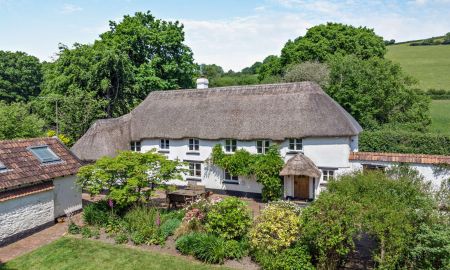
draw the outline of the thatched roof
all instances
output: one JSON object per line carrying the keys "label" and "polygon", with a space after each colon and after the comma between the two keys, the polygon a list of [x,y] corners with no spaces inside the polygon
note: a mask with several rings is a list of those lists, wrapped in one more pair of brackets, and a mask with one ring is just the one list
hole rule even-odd
{"label": "thatched roof", "polygon": [[280,140],[288,138],[350,136],[358,134],[362,130],[359,124],[338,104],[327,95],[317,84],[310,82],[295,83],[224,87],[217,88],[163,91],[157,91],[150,93],[146,99],[131,112],[120,120],[105,120],[97,121],[83,137],[76,143],[72,149],[81,159],[95,159],[104,155],[111,155],[118,149],[128,149],[130,141],[138,141],[145,138],[167,138],[171,139],[196,138],[214,140],[228,138],[243,140],[265,139]]}
{"label": "thatched roof", "polygon": [[288,160],[283,168],[280,173],[281,176],[294,175],[303,175],[318,178],[320,178],[321,174],[321,172],[314,163],[313,161],[304,155],[300,153],[293,157]]}

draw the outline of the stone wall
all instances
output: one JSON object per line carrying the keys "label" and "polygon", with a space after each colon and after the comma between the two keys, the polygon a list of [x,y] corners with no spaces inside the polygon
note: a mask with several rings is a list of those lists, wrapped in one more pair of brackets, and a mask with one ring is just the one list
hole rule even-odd
{"label": "stone wall", "polygon": [[14,237],[17,237],[30,231],[41,227],[54,221],[54,211],[53,190],[42,192],[23,197],[0,202],[0,245]]}

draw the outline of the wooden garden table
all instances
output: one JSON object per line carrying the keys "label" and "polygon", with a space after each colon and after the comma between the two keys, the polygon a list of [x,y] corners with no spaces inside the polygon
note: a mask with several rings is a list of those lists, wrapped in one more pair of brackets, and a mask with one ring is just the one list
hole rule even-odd
{"label": "wooden garden table", "polygon": [[197,190],[185,189],[181,189],[168,193],[169,207],[169,208],[173,205],[177,206],[175,205],[178,203],[184,204],[188,202],[192,202],[206,194],[205,190]]}

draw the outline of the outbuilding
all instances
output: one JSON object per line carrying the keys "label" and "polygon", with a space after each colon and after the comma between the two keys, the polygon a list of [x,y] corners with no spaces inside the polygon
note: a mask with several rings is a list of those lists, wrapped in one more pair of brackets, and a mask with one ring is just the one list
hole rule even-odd
{"label": "outbuilding", "polygon": [[82,208],[81,190],[76,184],[76,174],[82,165],[79,159],[56,138],[38,138],[34,139],[0,141],[0,246],[7,244],[23,236],[42,229],[54,223],[56,218],[78,211]]}

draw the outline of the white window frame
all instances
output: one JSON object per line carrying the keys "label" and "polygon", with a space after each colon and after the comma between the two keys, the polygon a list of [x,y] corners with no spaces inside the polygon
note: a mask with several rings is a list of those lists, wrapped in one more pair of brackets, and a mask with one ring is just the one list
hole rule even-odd
{"label": "white window frame", "polygon": [[288,147],[289,151],[303,151],[303,140],[300,138],[289,138],[288,141]]}
{"label": "white window frame", "polygon": [[234,153],[237,149],[237,140],[233,139],[226,139],[225,142],[225,152],[228,153]]}
{"label": "white window frame", "polygon": [[199,150],[199,139],[194,138],[190,138],[192,139],[189,139],[189,151],[193,151],[198,152]]}
{"label": "white window frame", "polygon": [[160,142],[160,149],[163,150],[169,150],[170,148],[170,140],[168,139],[161,139]]}
{"label": "white window frame", "polygon": [[224,182],[233,183],[239,183],[239,178],[238,176],[234,176],[226,170],[224,170]]}
{"label": "white window frame", "polygon": [[[265,154],[268,150],[271,144],[270,140],[257,140],[256,143],[257,153],[260,154]],[[261,144],[261,146],[258,145]]]}
{"label": "white window frame", "polygon": [[336,175],[336,173],[337,169],[327,168],[322,168],[322,182],[327,183],[332,179],[335,179]]}
{"label": "white window frame", "polygon": [[[188,178],[196,178],[201,179],[202,175],[202,163],[200,162],[192,161],[188,161]],[[199,173],[199,175],[196,174]]]}
{"label": "white window frame", "polygon": [[130,144],[130,150],[134,152],[141,152],[141,142],[139,141],[131,141]]}

